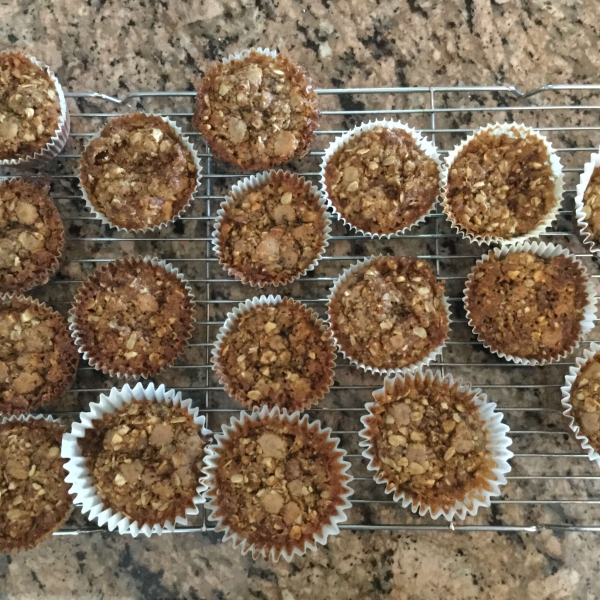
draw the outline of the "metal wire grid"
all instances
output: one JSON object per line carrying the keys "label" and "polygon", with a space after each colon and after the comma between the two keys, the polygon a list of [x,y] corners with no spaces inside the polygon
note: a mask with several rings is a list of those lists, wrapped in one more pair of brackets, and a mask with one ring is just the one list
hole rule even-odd
{"label": "metal wire grid", "polygon": [[[203,411],[213,431],[241,409],[220,388],[210,369],[210,349],[226,313],[239,302],[256,294],[252,289],[229,279],[213,257],[210,242],[214,215],[228,188],[243,175],[214,159],[198,134],[190,126],[194,92],[134,92],[122,100],[94,92],[66,94],[72,107],[72,135],[66,149],[51,166],[51,194],[59,206],[68,234],[66,259],[59,275],[34,294],[65,314],[77,286],[97,264],[130,254],[152,254],[175,264],[196,290],[198,325],[185,358],[154,380],[179,389]],[[340,271],[353,261],[372,254],[396,252],[419,256],[430,261],[439,279],[445,281],[453,310],[450,341],[434,367],[464,377],[487,392],[505,414],[513,440],[513,468],[502,496],[492,502],[492,508],[449,528],[466,531],[534,531],[545,528],[600,532],[600,473],[567,432],[566,422],[561,417],[559,388],[573,357],[558,365],[526,367],[505,362],[483,350],[466,325],[461,296],[467,272],[486,249],[466,242],[449,228],[439,207],[424,225],[388,241],[375,241],[350,233],[336,222],[327,255],[313,273],[288,287],[260,291],[290,295],[322,313],[329,287]],[[600,86],[548,86],[525,95],[508,86],[473,87],[317,89],[325,109],[313,152],[292,164],[292,169],[315,181],[322,150],[333,137],[362,121],[377,118],[403,119],[433,139],[443,155],[475,128],[493,120],[515,120],[537,127],[551,139],[564,164],[567,181],[565,199],[554,231],[544,234],[544,239],[565,244],[589,265],[595,278],[599,277],[591,258],[578,240],[573,227],[572,194],[584,163],[600,140],[598,120]],[[156,112],[177,120],[197,146],[203,165],[203,186],[193,206],[178,223],[151,235],[120,234],[102,225],[83,209],[76,178],[77,160],[87,139],[108,119],[133,107]],[[381,378],[360,372],[340,359],[337,364],[335,385],[324,401],[310,412],[312,418],[320,418],[339,435],[351,461],[355,492],[347,529],[394,530],[447,530],[449,524],[416,517],[393,503],[373,481],[358,448],[359,419],[372,391],[381,386]],[[70,421],[101,393],[121,384],[98,373],[82,361],[75,386],[60,403],[45,410]],[[78,514],[57,535],[86,533],[101,530]],[[207,531],[212,528],[203,511],[197,520],[179,532]],[[592,332],[590,341],[600,341],[598,332]]]}

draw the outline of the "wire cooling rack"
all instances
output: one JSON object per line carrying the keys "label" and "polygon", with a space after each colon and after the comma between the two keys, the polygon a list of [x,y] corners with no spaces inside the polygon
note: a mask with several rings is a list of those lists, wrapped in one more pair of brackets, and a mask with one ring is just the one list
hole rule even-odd
{"label": "wire cooling rack", "polygon": [[[67,233],[66,253],[59,274],[33,294],[66,315],[78,285],[99,263],[134,254],[158,256],[178,266],[193,287],[197,303],[197,324],[189,348],[176,365],[153,380],[181,390],[206,415],[209,427],[215,431],[241,408],[222,391],[210,367],[210,349],[225,316],[237,303],[255,295],[256,291],[229,278],[213,256],[210,241],[214,216],[227,191],[244,174],[214,159],[199,135],[190,127],[195,92],[133,92],[123,100],[95,92],[66,93],[71,113],[71,135],[66,148],[40,176],[51,175],[50,192],[59,207]],[[450,339],[435,367],[463,378],[482,388],[501,408],[512,433],[514,457],[508,483],[489,509],[454,524],[417,517],[394,503],[372,479],[358,446],[361,415],[372,391],[381,386],[381,378],[361,372],[338,358],[334,388],[309,415],[332,427],[348,453],[355,479],[352,511],[344,528],[358,530],[400,530],[535,531],[545,528],[600,532],[600,472],[570,435],[560,408],[560,386],[575,356],[569,356],[563,363],[540,367],[523,367],[502,360],[483,349],[467,326],[461,300],[466,274],[487,248],[468,243],[451,230],[439,208],[421,226],[390,240],[371,240],[350,233],[336,221],[329,250],[317,268],[306,277],[283,288],[265,288],[261,293],[289,294],[323,314],[328,290],[336,276],[356,259],[377,253],[402,253],[427,259],[446,286],[453,312]],[[509,86],[318,89],[323,115],[311,153],[287,167],[316,182],[323,148],[337,135],[365,120],[399,118],[435,141],[443,156],[475,128],[493,121],[516,121],[536,127],[552,141],[566,170],[565,198],[554,230],[543,234],[543,239],[565,245],[586,263],[598,282],[598,269],[576,235],[572,198],[583,165],[600,142],[600,85],[552,85],[524,94]],[[183,218],[158,233],[131,235],[106,227],[85,211],[77,180],[77,161],[87,140],[111,118],[134,109],[159,113],[176,120],[198,148],[203,166],[203,186]],[[102,392],[121,383],[100,374],[81,361],[76,383],[62,401],[44,410],[69,422]],[[80,534],[100,530],[78,512],[57,535]],[[203,511],[192,524],[177,531],[200,532],[212,530]],[[600,340],[599,331],[593,331],[587,343]]]}

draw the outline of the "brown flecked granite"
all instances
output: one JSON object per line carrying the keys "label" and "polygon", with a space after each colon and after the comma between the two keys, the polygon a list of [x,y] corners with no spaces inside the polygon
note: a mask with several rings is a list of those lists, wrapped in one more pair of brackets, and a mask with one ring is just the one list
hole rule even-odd
{"label": "brown flecked granite", "polygon": [[[416,0],[382,1],[378,7],[361,0],[339,3],[329,0],[281,0],[275,3],[240,0],[187,2],[183,0],[168,2],[93,0],[83,4],[70,0],[10,0],[0,5],[0,34],[5,44],[31,53],[50,64],[67,91],[99,90],[122,97],[132,90],[183,90],[191,87],[212,60],[251,46],[276,46],[310,71],[317,87],[510,83],[525,90],[549,83],[598,83],[600,70],[596,0],[480,0],[439,2]],[[556,534],[546,531],[536,534],[343,533],[314,555],[274,565],[244,557],[213,535],[184,534],[137,540],[108,533],[55,537],[28,553],[0,558],[0,600],[23,598],[98,598],[167,599],[171,598],[296,600],[324,598],[390,598],[394,600],[481,599],[580,600],[600,597],[598,579],[597,534]],[[60,273],[65,277],[81,281],[90,265],[73,262],[64,264]],[[169,383],[182,386],[198,384],[189,372],[181,372]],[[124,255],[139,250],[138,242],[123,241],[119,248]],[[106,386],[109,382],[87,372],[93,385]],[[338,251],[353,252],[354,244],[339,241]],[[246,291],[234,286],[230,297],[245,299]],[[204,354],[189,351],[188,360],[204,361]],[[363,108],[348,97],[343,108]],[[74,286],[64,286],[64,299],[73,293]],[[72,214],[76,208],[66,204],[60,208]],[[99,245],[86,249],[102,256]],[[193,265],[186,265],[188,277],[194,275]],[[548,441],[546,450],[557,449]]]}

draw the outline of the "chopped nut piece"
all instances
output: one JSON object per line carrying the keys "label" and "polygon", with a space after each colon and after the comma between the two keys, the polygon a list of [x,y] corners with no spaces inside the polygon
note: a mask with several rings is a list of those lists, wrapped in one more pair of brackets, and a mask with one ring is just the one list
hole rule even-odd
{"label": "chopped nut piece", "polygon": [[180,213],[188,203],[196,186],[198,172],[192,155],[169,124],[157,116],[134,113],[111,119],[98,138],[92,140],[82,154],[80,178],[90,202],[96,210],[106,216],[113,224],[126,229],[145,229],[170,221]]}
{"label": "chopped nut piece", "polygon": [[201,133],[215,155],[244,169],[255,170],[266,168],[289,161],[295,155],[304,156],[308,151],[318,119],[317,98],[307,74],[288,59],[280,55],[274,58],[252,51],[248,57],[214,65],[200,82],[195,107],[193,123],[194,128]]}

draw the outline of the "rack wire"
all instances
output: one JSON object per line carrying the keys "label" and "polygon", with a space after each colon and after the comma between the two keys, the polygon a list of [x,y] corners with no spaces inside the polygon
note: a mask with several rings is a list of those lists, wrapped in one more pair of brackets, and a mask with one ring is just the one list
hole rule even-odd
{"label": "rack wire", "polygon": [[[50,193],[60,209],[67,233],[65,259],[57,276],[32,294],[66,314],[77,287],[99,263],[134,254],[159,256],[181,269],[194,289],[197,305],[197,326],[184,358],[153,380],[181,390],[206,415],[210,429],[216,430],[241,408],[220,388],[210,366],[210,349],[225,316],[236,304],[256,294],[254,290],[227,277],[213,255],[210,242],[214,216],[229,187],[245,175],[215,159],[191,124],[195,92],[180,92],[132,92],[124,100],[94,92],[66,93],[71,112],[72,131],[65,151],[43,172],[32,176],[51,176]],[[346,529],[424,531],[537,531],[545,528],[600,532],[600,472],[570,435],[560,409],[560,387],[574,355],[563,362],[542,367],[525,367],[504,361],[484,350],[467,326],[461,300],[466,274],[487,248],[468,243],[451,229],[438,207],[422,226],[388,240],[370,240],[349,232],[336,222],[328,252],[314,272],[289,286],[265,289],[260,293],[290,295],[323,314],[328,291],[335,277],[353,261],[372,254],[399,253],[423,257],[434,267],[438,278],[445,282],[453,313],[449,343],[434,367],[464,378],[483,389],[500,407],[511,430],[515,458],[502,496],[492,501],[492,507],[462,521],[450,524],[413,515],[394,503],[373,480],[358,447],[361,415],[372,391],[381,386],[382,378],[359,371],[338,358],[333,389],[317,407],[309,411],[311,418],[319,418],[339,436],[351,462],[355,493]],[[600,276],[595,264],[576,234],[572,198],[584,163],[600,142],[600,85],[559,85],[523,93],[510,86],[318,89],[323,115],[312,151],[303,159],[293,161],[289,168],[316,182],[320,158],[332,138],[363,121],[379,118],[401,119],[433,139],[443,156],[475,128],[493,121],[525,122],[547,135],[562,159],[566,177],[565,198],[554,229],[542,235],[544,239],[565,245],[586,263],[596,283]],[[101,224],[84,209],[77,178],[77,161],[87,140],[110,118],[133,109],[159,113],[176,120],[199,150],[204,174],[201,190],[183,218],[156,233],[137,235],[122,233]],[[74,388],[59,402],[43,410],[69,422],[102,392],[122,383],[103,375],[81,362]],[[77,513],[57,535],[74,535],[102,530]],[[190,526],[176,529],[180,532],[204,532],[212,529],[203,511]],[[594,330],[589,341],[600,341],[599,330]]]}

